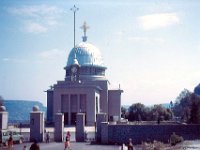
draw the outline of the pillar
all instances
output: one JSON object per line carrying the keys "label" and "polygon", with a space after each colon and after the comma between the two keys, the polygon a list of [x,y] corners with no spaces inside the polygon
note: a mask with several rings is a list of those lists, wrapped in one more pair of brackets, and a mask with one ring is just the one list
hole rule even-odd
{"label": "pillar", "polygon": [[55,118],[54,133],[54,140],[57,142],[62,142],[64,138],[64,115],[61,113],[56,113]]}
{"label": "pillar", "polygon": [[109,133],[108,128],[108,122],[102,122],[101,125],[101,144],[108,144],[109,140],[108,142],[108,131]]}
{"label": "pillar", "polygon": [[80,108],[80,96],[81,95],[77,94],[77,112],[79,113],[80,111],[80,114],[82,110]]}
{"label": "pillar", "polygon": [[85,141],[84,137],[85,139],[85,129],[84,131],[85,125],[85,114],[83,113],[78,113],[76,117],[77,117],[76,120],[76,141],[79,142],[84,142]]}
{"label": "pillar", "polygon": [[0,106],[0,131],[3,129],[7,129],[8,127],[8,112],[6,110],[5,106]]}
{"label": "pillar", "polygon": [[68,100],[69,98],[68,107],[68,125],[71,125],[71,96],[69,94]]}
{"label": "pillar", "polygon": [[38,140],[36,141],[40,142],[43,142],[44,140],[44,113],[40,111],[39,112],[39,108],[38,106],[34,106],[33,109],[32,113],[31,111],[30,114],[30,141]]}
{"label": "pillar", "polygon": [[48,91],[47,89],[47,121],[48,123],[52,123],[53,121],[53,96],[54,92],[53,89],[49,89]]}
{"label": "pillar", "polygon": [[107,117],[106,113],[99,113],[97,114],[96,115],[96,140],[97,142],[101,142],[101,122],[107,122]]}

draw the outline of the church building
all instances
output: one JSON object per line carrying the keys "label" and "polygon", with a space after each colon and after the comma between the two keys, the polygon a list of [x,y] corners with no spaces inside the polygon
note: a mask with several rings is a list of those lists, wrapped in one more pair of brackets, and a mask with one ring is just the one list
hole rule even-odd
{"label": "church building", "polygon": [[87,42],[87,38],[86,34],[87,26],[85,22],[82,28],[83,28],[84,34],[82,42],[74,46],[70,52],[68,57],[67,64],[64,68],[66,72],[64,81],[57,81],[51,88],[47,90],[47,122],[54,122],[54,117],[56,113],[64,113],[64,125],[74,125],[76,121],[76,114],[82,112],[80,113],[85,113],[86,119],[86,125],[94,125],[96,118],[96,113],[106,113],[109,120],[120,120],[121,116],[121,93],[124,91],[119,88],[115,89],[110,89],[110,85],[108,80],[105,75],[107,69],[103,62],[101,53],[98,48],[91,44]]}

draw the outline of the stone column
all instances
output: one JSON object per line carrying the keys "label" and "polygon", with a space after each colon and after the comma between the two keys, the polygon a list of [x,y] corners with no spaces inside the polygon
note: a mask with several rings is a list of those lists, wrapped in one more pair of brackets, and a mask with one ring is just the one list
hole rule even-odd
{"label": "stone column", "polygon": [[64,115],[61,113],[56,113],[55,118],[54,134],[54,140],[57,142],[62,142],[64,138]]}
{"label": "stone column", "polygon": [[33,109],[32,113],[31,111],[30,114],[30,140],[31,142],[35,140],[37,140],[39,142],[43,142],[44,140],[44,113],[39,111],[39,107],[38,106],[34,106]]}
{"label": "stone column", "polygon": [[53,121],[53,96],[54,92],[52,88],[48,90],[47,91],[47,122],[52,123]]}
{"label": "stone column", "polygon": [[79,113],[80,112],[81,114],[82,110],[80,110],[80,96],[81,95],[77,94],[77,112]]}
{"label": "stone column", "polygon": [[101,144],[108,144],[109,140],[108,142],[108,122],[102,122],[101,125]]}
{"label": "stone column", "polygon": [[68,109],[68,125],[71,125],[71,96],[69,95]]}
{"label": "stone column", "polygon": [[84,140],[85,134],[85,129],[84,131],[85,125],[85,114],[83,113],[78,113],[76,117],[77,117],[76,120],[76,141],[79,142],[84,142],[85,138]]}
{"label": "stone column", "polygon": [[0,131],[3,129],[7,129],[8,127],[8,112],[6,110],[5,106],[0,106]]}
{"label": "stone column", "polygon": [[97,114],[96,115],[96,140],[97,142],[101,142],[101,122],[107,122],[107,117],[106,113],[99,113]]}

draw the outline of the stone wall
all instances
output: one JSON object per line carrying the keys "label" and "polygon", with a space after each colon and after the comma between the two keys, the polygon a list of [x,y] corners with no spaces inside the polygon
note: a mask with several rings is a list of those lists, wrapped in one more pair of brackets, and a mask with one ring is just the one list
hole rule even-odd
{"label": "stone wall", "polygon": [[[189,140],[200,139],[200,125],[112,125],[108,124],[107,127],[108,135],[107,133],[108,138],[104,137],[106,136],[105,132],[104,135],[102,132],[101,137],[103,139],[108,139],[107,141],[103,141],[103,144],[115,144],[117,143],[119,144],[126,143],[130,137],[131,139],[132,137],[134,144],[138,144],[144,141],[150,140],[151,141],[156,140],[164,142],[169,142],[170,135],[174,132],[178,135],[182,136],[184,139],[185,140]],[[105,123],[104,125],[104,132],[105,130]]]}

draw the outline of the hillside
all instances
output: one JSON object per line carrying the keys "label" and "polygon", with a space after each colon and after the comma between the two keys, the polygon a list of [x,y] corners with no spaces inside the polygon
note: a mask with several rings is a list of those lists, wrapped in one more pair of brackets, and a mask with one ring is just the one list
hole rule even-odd
{"label": "hillside", "polygon": [[37,101],[20,100],[4,100],[4,104],[9,114],[9,123],[24,122],[29,122],[30,112],[32,111],[32,107],[35,105],[38,105],[40,109],[40,111],[42,111],[46,113],[46,107],[41,103]]}

